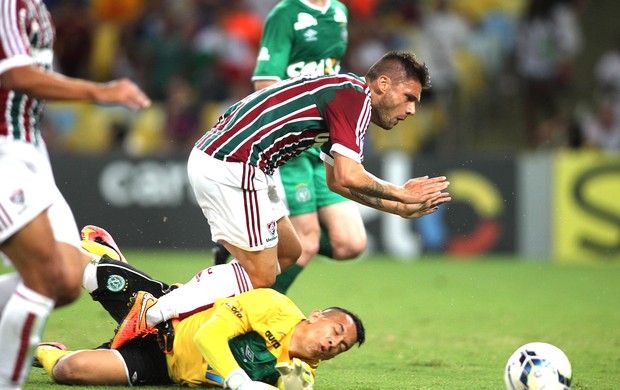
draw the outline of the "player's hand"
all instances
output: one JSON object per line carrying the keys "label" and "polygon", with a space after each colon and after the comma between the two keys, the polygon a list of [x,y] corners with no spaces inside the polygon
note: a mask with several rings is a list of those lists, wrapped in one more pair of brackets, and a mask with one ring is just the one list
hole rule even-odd
{"label": "player's hand", "polygon": [[281,390],[312,390],[314,383],[314,375],[311,367],[306,363],[298,358],[294,358],[292,364],[287,362],[277,363],[276,368],[281,376],[278,382],[278,388]]}
{"label": "player's hand", "polygon": [[408,204],[400,204],[399,209],[399,215],[404,218],[419,218],[426,215],[433,213],[438,210],[438,207],[442,204],[449,202],[451,198],[448,192],[439,192],[433,197],[427,201],[422,203]]}
{"label": "player's hand", "polygon": [[96,102],[107,104],[118,104],[123,105],[134,111],[141,109],[148,108],[152,102],[150,100],[146,95],[134,82],[124,78],[107,83],[102,84],[102,88],[100,88],[96,97]]}
{"label": "player's hand", "polygon": [[442,191],[446,190],[450,183],[447,180],[445,176],[430,178],[428,176],[424,176],[408,180],[403,186],[406,191],[401,203],[412,204],[423,204],[437,197]]}
{"label": "player's hand", "polygon": [[256,381],[252,381],[251,379],[243,369],[237,368],[230,373],[226,378],[224,382],[224,388],[234,390],[277,390],[277,388],[262,382]]}

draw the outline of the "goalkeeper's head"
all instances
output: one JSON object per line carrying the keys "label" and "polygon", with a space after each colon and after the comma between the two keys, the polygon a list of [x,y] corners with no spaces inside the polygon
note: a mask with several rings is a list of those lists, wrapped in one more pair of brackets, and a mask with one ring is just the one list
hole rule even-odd
{"label": "goalkeeper's head", "polygon": [[364,326],[360,318],[351,312],[340,307],[331,307],[324,310],[315,310],[311,312],[307,319],[297,325],[292,337],[289,351],[290,357],[317,363],[321,360],[327,360],[347,351],[355,344],[361,345],[365,340],[365,331]]}
{"label": "goalkeeper's head", "polygon": [[323,310],[324,313],[332,310],[341,312],[348,316],[353,323],[355,327],[357,335],[357,341],[358,347],[362,345],[365,341],[365,330],[364,325],[361,319],[357,315],[346,309],[339,307],[331,307]]}

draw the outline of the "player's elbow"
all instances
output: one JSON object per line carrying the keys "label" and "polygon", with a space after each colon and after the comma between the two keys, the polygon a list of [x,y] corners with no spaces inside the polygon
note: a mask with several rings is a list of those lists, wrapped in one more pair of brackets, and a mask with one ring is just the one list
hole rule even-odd
{"label": "player's elbow", "polygon": [[20,90],[20,78],[16,71],[8,70],[0,75],[0,82],[5,90]]}
{"label": "player's elbow", "polygon": [[333,192],[340,194],[342,194],[345,187],[342,185],[343,181],[334,176],[326,177],[326,181],[328,189]]}
{"label": "player's elbow", "polygon": [[335,179],[332,177],[327,177],[326,180],[326,182],[328,189],[334,192],[338,192],[336,189],[335,183],[336,183]]}
{"label": "player's elbow", "polygon": [[330,190],[341,194],[347,190],[357,188],[359,183],[355,176],[350,174],[339,174],[341,175],[335,174],[331,183],[331,185],[328,181],[328,186]]}
{"label": "player's elbow", "polygon": [[343,189],[348,188],[349,182],[349,178],[344,174],[340,174],[334,170],[334,174],[326,176],[325,180],[327,184],[327,188],[328,188],[332,191],[337,193],[342,194]]}

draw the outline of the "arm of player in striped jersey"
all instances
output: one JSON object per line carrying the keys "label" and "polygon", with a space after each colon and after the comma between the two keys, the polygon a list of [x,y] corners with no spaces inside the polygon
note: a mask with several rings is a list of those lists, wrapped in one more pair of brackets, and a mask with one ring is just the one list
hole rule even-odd
{"label": "arm of player in striped jersey", "polygon": [[362,165],[351,159],[336,153],[334,153],[334,167],[326,163],[326,179],[330,189],[354,201],[379,210],[399,215],[404,218],[415,218],[434,212],[438,206],[451,200],[448,193],[443,191],[448,187],[449,183],[444,176],[434,178],[422,177],[410,180],[403,186],[399,186],[376,177],[366,171]]}

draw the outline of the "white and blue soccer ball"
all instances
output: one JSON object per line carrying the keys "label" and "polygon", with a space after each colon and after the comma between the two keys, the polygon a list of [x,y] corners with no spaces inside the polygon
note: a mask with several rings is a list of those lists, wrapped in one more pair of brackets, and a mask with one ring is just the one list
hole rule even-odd
{"label": "white and blue soccer ball", "polygon": [[550,344],[541,342],[533,342],[524,345],[517,349],[510,357],[505,368],[504,378],[505,384],[507,390],[569,390],[571,386],[572,370],[570,362],[562,350]]}

